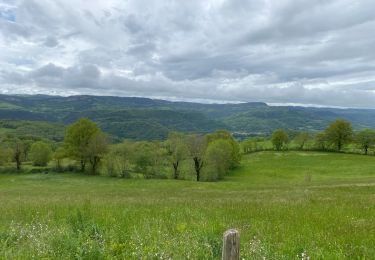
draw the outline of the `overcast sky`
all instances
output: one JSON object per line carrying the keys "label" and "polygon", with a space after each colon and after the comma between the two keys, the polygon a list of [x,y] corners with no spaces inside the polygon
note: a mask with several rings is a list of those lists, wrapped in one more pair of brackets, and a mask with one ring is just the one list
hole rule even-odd
{"label": "overcast sky", "polygon": [[229,101],[262,101],[272,103],[291,103],[354,107],[375,107],[375,2],[371,0],[215,0],[158,0],[0,0],[0,93],[45,94],[70,95],[75,94],[141,96],[176,100]]}

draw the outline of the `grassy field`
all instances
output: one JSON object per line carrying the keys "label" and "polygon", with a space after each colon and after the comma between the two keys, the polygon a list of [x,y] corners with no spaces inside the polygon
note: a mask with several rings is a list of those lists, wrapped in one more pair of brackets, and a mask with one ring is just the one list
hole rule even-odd
{"label": "grassy field", "polygon": [[128,180],[105,177],[93,177],[70,174],[50,174],[0,175],[0,259],[55,258],[104,259],[114,258],[123,259],[220,259],[222,233],[229,228],[238,228],[241,233],[241,254],[244,259],[301,259],[307,255],[314,259],[373,259],[375,253],[375,157],[343,154],[302,152],[264,152],[245,156],[241,168],[234,171],[223,181],[215,183],[202,183],[168,180]]}

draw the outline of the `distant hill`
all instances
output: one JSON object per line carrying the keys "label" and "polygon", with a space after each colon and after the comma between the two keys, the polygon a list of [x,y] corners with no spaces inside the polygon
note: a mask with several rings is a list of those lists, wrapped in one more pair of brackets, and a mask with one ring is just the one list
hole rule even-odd
{"label": "distant hill", "polygon": [[149,140],[166,138],[169,132],[173,131],[205,133],[227,128],[225,124],[220,121],[215,120],[198,111],[191,109],[175,108],[173,103],[166,101],[141,98],[130,98],[83,96],[60,97],[40,95],[30,96],[16,96],[0,95],[0,120],[7,120],[26,121],[30,124],[31,121],[40,122],[40,121],[49,122],[55,124],[69,124],[82,117],[86,117],[98,123],[101,128],[115,138],[125,138],[141,140],[145,139]]}
{"label": "distant hill", "polygon": [[278,128],[283,128],[293,130],[306,130],[315,131],[324,129],[329,122],[338,118],[350,120],[356,129],[368,127],[375,128],[375,110],[365,109],[345,109],[275,106],[269,106],[264,103],[258,102],[234,104],[206,104],[186,102],[175,102],[145,98],[96,96],[75,96],[67,97],[40,95],[27,96],[23,95],[0,95],[0,128],[7,129],[3,126],[19,120],[18,129],[22,126],[29,125],[30,129],[35,129],[36,124],[43,125],[46,134],[51,135],[52,128],[56,132],[55,139],[61,139],[63,135],[63,130],[57,130],[81,117],[87,117],[98,123],[101,128],[115,138],[144,139],[164,139],[170,131],[193,132],[205,133],[220,129],[227,129],[238,134],[248,135],[267,134]]}

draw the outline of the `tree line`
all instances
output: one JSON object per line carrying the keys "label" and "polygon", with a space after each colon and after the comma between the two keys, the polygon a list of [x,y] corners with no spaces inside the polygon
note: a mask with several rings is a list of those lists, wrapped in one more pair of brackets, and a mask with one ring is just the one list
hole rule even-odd
{"label": "tree line", "polygon": [[[307,132],[288,132],[283,129],[278,129],[274,131],[269,139],[265,138],[249,138],[241,143],[243,153],[250,153],[255,151],[268,150],[270,149],[279,151],[292,149],[303,150],[307,150],[328,151],[362,153],[366,155],[369,154],[370,149],[375,148],[375,130],[371,129],[363,129],[357,132],[354,132],[350,121],[339,119],[330,124],[324,131],[311,133]],[[271,147],[266,145],[267,140],[272,145]]]}
{"label": "tree line", "polygon": [[25,162],[31,162],[34,167],[45,167],[53,165],[55,171],[77,171],[94,175],[100,174],[125,178],[159,178],[192,179],[199,181],[215,181],[222,178],[232,169],[239,165],[241,157],[239,144],[229,132],[223,130],[208,134],[194,134],[170,133],[167,139],[163,141],[137,141],[125,140],[121,143],[111,144],[110,138],[93,122],[86,118],[82,118],[66,128],[64,139],[63,143],[54,143],[48,140],[44,140],[7,136],[0,139],[0,165],[8,165],[13,162],[16,170],[21,171]]}
{"label": "tree line", "polygon": [[0,135],[0,165],[6,173],[12,169],[19,172],[32,165],[33,170],[52,169],[57,172],[70,171],[75,171],[95,175],[99,174],[124,178],[163,178],[184,179],[200,181],[214,181],[222,179],[230,170],[239,166],[242,154],[265,150],[311,150],[345,152],[357,152],[368,154],[375,149],[375,131],[371,129],[364,129],[354,133],[351,123],[345,120],[337,120],[331,123],[323,132],[292,132],[281,129],[275,130],[271,136],[251,138],[243,141],[239,144],[228,131],[223,130],[207,134],[186,134],[175,132],[170,133],[165,141],[139,141],[125,140],[119,143],[112,144],[111,139],[93,122],[86,118],[82,118],[66,128],[63,142],[59,143],[49,140],[26,136],[18,137],[10,135]]}

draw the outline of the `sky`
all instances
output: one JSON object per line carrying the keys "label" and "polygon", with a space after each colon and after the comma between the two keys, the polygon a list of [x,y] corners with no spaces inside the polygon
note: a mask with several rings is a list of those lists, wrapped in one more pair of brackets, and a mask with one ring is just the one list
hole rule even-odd
{"label": "sky", "polygon": [[123,96],[137,96],[175,100],[190,100],[206,102],[245,102],[260,101],[270,103],[375,108],[375,2],[371,0],[219,0],[105,0],[0,0],[0,94],[34,94],[71,95],[81,94]]}

